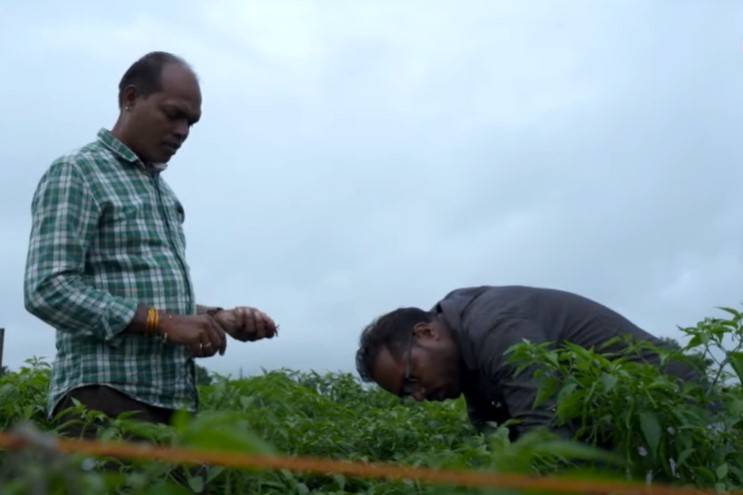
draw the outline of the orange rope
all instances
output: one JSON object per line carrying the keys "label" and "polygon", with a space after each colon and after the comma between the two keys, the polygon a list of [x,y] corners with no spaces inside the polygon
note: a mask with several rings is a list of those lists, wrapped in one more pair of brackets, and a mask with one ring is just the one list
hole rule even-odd
{"label": "orange rope", "polygon": [[[334,474],[365,478],[382,478],[390,480],[417,480],[425,483],[471,487],[490,487],[547,491],[555,493],[568,493],[630,495],[712,495],[716,492],[683,487],[599,480],[581,480],[558,478],[539,478],[510,474],[501,474],[473,471],[437,470],[386,464],[376,464],[305,457],[282,457],[154,446],[150,444],[126,442],[101,442],[89,440],[58,438],[50,446],[60,453],[112,457],[121,459],[159,461],[171,464],[207,464],[231,468],[276,470],[281,469],[325,475]],[[28,446],[32,443],[20,435],[0,433],[0,448],[14,450]],[[728,495],[743,495],[743,492],[728,492]]]}

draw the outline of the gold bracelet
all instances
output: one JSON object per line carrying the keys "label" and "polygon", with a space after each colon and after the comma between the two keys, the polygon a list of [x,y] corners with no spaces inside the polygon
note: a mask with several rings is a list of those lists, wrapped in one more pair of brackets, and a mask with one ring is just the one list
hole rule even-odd
{"label": "gold bracelet", "polygon": [[146,323],[145,328],[145,333],[147,333],[151,332],[152,326],[153,317],[154,317],[153,307],[149,307],[147,311]]}
{"label": "gold bracelet", "polygon": [[149,307],[147,311],[146,321],[145,326],[145,333],[154,333],[157,331],[159,324],[159,313],[155,307]]}

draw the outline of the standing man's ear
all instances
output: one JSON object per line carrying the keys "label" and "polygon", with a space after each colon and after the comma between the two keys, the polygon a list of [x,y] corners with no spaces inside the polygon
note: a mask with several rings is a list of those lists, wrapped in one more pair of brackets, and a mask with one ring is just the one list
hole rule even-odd
{"label": "standing man's ear", "polygon": [[120,110],[124,111],[129,110],[134,106],[137,96],[137,91],[134,85],[129,85],[124,88],[120,93],[120,99],[119,97]]}

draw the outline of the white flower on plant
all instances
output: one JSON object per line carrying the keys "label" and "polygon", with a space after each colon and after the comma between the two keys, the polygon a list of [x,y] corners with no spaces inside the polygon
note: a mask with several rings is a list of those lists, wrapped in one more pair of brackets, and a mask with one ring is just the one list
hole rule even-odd
{"label": "white flower on plant", "polygon": [[671,468],[672,476],[677,478],[679,477],[677,472],[676,469],[677,465],[675,460],[673,458],[669,458],[668,460],[670,468]]}

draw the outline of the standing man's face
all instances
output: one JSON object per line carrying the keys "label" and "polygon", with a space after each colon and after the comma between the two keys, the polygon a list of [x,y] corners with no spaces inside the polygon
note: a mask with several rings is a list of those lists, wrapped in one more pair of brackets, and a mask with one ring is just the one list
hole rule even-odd
{"label": "standing man's face", "polygon": [[123,104],[125,143],[147,164],[168,162],[188,136],[190,127],[198,121],[201,115],[201,96],[198,81],[191,70],[177,63],[170,63],[163,67],[161,75],[161,90],[142,97],[134,92],[125,93]]}

